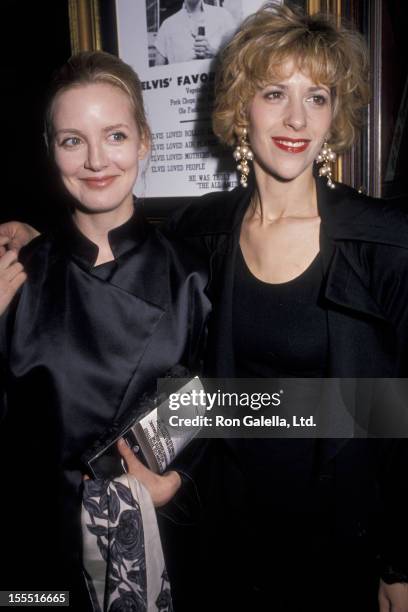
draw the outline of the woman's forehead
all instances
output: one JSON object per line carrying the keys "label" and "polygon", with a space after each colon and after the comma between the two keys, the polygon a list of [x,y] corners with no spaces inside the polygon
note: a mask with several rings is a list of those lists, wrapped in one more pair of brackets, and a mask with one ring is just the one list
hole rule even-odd
{"label": "woman's forehead", "polygon": [[129,95],[123,89],[108,82],[102,81],[97,81],[93,82],[81,82],[75,83],[59,91],[54,98],[54,102],[69,98],[70,101],[81,100],[85,102],[89,99],[98,98],[102,100],[112,101],[122,103],[126,100],[127,102],[131,102]]}
{"label": "woman's forehead", "polygon": [[332,71],[328,62],[321,58],[307,57],[309,56],[302,57],[294,55],[289,55],[270,62],[265,71],[266,80],[272,81],[292,79],[293,75],[299,74],[311,81],[315,85],[322,85],[331,86],[331,80],[330,75]]}
{"label": "woman's forehead", "polygon": [[52,113],[54,122],[62,116],[77,116],[86,117],[87,115],[124,116],[130,118],[134,118],[133,106],[128,94],[119,88],[108,83],[98,83],[80,83],[59,92],[54,99],[53,104]]}

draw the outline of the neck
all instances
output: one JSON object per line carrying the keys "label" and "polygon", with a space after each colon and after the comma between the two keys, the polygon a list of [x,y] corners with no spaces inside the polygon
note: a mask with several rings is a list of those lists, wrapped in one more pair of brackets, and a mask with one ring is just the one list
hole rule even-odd
{"label": "neck", "polygon": [[185,5],[187,12],[191,14],[200,12],[202,7],[202,3],[201,1],[192,6],[191,6],[186,0]]}
{"label": "neck", "polygon": [[132,200],[129,203],[111,211],[96,213],[89,213],[79,210],[75,211],[73,217],[75,223],[83,235],[98,246],[99,251],[97,260],[94,265],[98,265],[113,260],[114,256],[109,243],[108,235],[110,231],[122,225],[132,217],[134,210]]}
{"label": "neck", "polygon": [[275,178],[255,166],[256,188],[254,196],[254,207],[253,212],[261,217],[262,221],[266,223],[285,217],[313,217],[318,215],[316,187],[315,182],[311,168],[295,179],[291,181],[282,181]]}

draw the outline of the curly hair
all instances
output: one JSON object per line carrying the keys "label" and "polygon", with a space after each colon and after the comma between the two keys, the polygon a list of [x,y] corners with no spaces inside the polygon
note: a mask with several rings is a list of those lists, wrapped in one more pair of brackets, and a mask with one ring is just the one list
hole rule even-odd
{"label": "curly hair", "polygon": [[132,105],[135,121],[141,136],[148,145],[151,139],[150,129],[148,124],[144,107],[141,83],[133,68],[116,56],[100,51],[84,51],[72,56],[61,68],[54,73],[48,93],[48,101],[45,114],[45,138],[48,146],[54,141],[53,113],[54,103],[58,94],[73,87],[95,83],[106,83],[119,88],[127,94]]}
{"label": "curly hair", "polygon": [[369,103],[369,82],[368,55],[364,39],[358,32],[336,25],[334,20],[322,15],[306,15],[299,10],[268,2],[259,11],[247,18],[221,54],[215,84],[216,95],[213,118],[213,130],[222,142],[229,145],[235,144],[237,135],[248,123],[248,110],[250,102],[257,91],[283,77],[282,66],[286,60],[292,60],[297,68],[309,75],[314,82],[330,88],[334,110],[329,142],[332,148],[338,151],[344,150],[352,144],[362,120],[362,109]]}

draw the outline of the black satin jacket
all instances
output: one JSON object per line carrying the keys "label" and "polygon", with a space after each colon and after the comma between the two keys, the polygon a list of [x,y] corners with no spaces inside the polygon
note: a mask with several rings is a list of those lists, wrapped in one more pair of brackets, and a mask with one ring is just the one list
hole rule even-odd
{"label": "black satin jacket", "polygon": [[[57,549],[67,559],[72,552],[76,564],[79,556],[79,492],[81,481],[80,456],[112,423],[134,405],[141,394],[155,390],[157,380],[176,364],[182,364],[194,372],[199,366],[209,302],[203,291],[207,282],[206,272],[192,251],[166,238],[144,220],[138,209],[133,218],[108,234],[115,261],[102,267],[94,267],[98,248],[70,225],[52,236],[41,236],[27,247],[22,257],[28,276],[20,294],[0,322],[5,406],[2,423],[3,457],[2,473],[6,472],[13,491],[20,490],[23,507],[10,500],[8,509],[13,517],[12,528],[22,542],[37,555],[42,548],[50,564],[55,562]],[[43,571],[41,580],[26,588],[50,588],[53,583]],[[20,484],[15,481],[17,469],[26,476]],[[20,572],[14,570],[15,583]]]}
{"label": "black satin jacket", "polygon": [[[242,514],[241,528],[248,530],[248,525],[260,524],[262,533],[253,534],[253,539],[265,539],[265,527],[274,511],[293,517],[298,513],[319,513],[329,506],[333,509],[333,530],[345,537],[373,537],[375,554],[382,552],[384,574],[391,563],[408,579],[407,517],[408,513],[408,459],[407,440],[389,440],[337,439],[317,441],[313,448],[313,482],[307,482],[308,474],[303,474],[304,462],[296,467],[291,459],[294,447],[307,443],[293,440],[286,447],[273,441],[273,450],[267,440],[231,440],[218,443],[217,466],[214,470],[214,488],[218,476],[223,472],[218,491],[213,497],[214,505],[229,518]],[[408,216],[405,206],[370,198],[340,184],[331,191],[322,179],[317,179],[318,208],[321,217],[320,250],[324,268],[323,295],[328,324],[328,352],[327,377],[352,378],[406,377],[408,373]],[[251,198],[253,188],[238,187],[231,192],[205,195],[200,201],[177,214],[168,225],[168,232],[187,239],[203,250],[210,262],[209,294],[215,305],[209,327],[207,372],[213,376],[235,377],[232,326],[234,272],[242,220]],[[257,499],[256,511],[246,502]],[[252,559],[261,553],[255,549]],[[233,563],[231,556],[224,564]]]}

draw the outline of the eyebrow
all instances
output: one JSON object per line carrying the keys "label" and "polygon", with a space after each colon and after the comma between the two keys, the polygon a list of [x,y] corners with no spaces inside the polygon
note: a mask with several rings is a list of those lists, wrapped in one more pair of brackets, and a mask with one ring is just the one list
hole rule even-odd
{"label": "eyebrow", "polygon": [[326,93],[330,93],[330,89],[326,86],[323,85],[319,86],[314,86],[309,88],[310,93],[311,92],[320,91],[322,90],[328,92]]}
{"label": "eyebrow", "polygon": [[69,133],[78,134],[82,135],[82,132],[76,129],[64,128],[58,130],[57,131],[56,129],[55,134]]}
{"label": "eyebrow", "polygon": [[[312,86],[308,88],[308,91],[312,93],[313,92],[320,91],[322,90],[328,92],[326,93],[330,93],[330,91],[328,87],[323,85],[319,86]],[[266,87],[271,86],[279,87],[283,89],[288,89],[288,86],[282,83],[271,83],[271,84],[266,86]]]}
{"label": "eyebrow", "polygon": [[[83,135],[83,131],[73,128],[63,128],[58,130],[54,133],[59,134],[67,133],[74,134]],[[120,124],[116,124],[105,127],[102,131],[105,132],[109,132],[109,131],[121,128],[126,128],[130,129],[128,125],[124,123],[118,123]]]}
{"label": "eyebrow", "polygon": [[124,128],[128,128],[130,127],[126,124],[124,123],[120,123],[118,124],[110,125],[103,129],[103,131],[107,132],[115,129]]}

